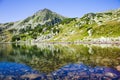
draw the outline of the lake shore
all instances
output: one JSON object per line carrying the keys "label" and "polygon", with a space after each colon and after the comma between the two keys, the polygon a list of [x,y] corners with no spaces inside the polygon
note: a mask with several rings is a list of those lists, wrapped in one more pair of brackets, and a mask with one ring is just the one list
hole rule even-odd
{"label": "lake shore", "polygon": [[0,44],[4,44],[15,43],[41,43],[54,44],[113,44],[120,45],[120,41],[103,41],[105,42],[97,41],[38,41],[40,42],[34,41],[30,42],[24,41],[20,41],[16,42],[0,42]]}
{"label": "lake shore", "polygon": [[44,43],[57,44],[113,44],[120,45],[120,41],[110,41],[106,42],[108,41],[103,42],[97,41],[41,41],[37,42],[35,41],[32,43]]}

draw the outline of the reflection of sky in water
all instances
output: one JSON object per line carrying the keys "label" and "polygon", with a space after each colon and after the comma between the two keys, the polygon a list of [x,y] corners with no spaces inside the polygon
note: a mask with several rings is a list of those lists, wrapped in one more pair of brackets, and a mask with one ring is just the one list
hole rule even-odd
{"label": "reflection of sky in water", "polygon": [[27,75],[34,74],[35,75],[36,74],[37,76],[38,72],[39,71],[31,70],[33,69],[23,64],[13,63],[5,62],[1,62],[0,65],[0,80],[17,80],[21,78],[21,79],[26,77],[24,76]]}
{"label": "reflection of sky in water", "polygon": [[83,64],[70,64],[60,68],[60,69],[57,70],[47,75],[40,73],[36,72],[38,71],[33,70],[29,67],[25,65],[16,63],[2,62],[0,64],[0,80],[4,80],[2,79],[9,80],[17,80],[21,78],[23,80],[27,80],[32,79],[37,80],[41,80],[45,79],[50,80],[72,80],[70,79],[75,80],[109,80],[113,79],[111,80],[116,80],[120,79],[120,72],[115,69],[111,68],[103,67],[95,67],[93,68],[89,66],[87,66]]}

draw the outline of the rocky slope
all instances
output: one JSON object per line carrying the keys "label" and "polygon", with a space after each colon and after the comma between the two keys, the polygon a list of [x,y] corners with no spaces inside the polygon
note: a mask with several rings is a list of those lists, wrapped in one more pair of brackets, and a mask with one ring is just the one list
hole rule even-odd
{"label": "rocky slope", "polygon": [[115,39],[116,37],[117,41],[119,39],[120,41],[119,35],[120,37],[120,9],[116,9],[118,10],[113,10],[100,13],[91,13],[85,14],[82,18],[76,19],[72,21],[68,24],[60,25],[59,26],[61,30],[61,31],[58,35],[53,38],[53,40],[68,41],[72,41],[87,40],[96,39],[101,40],[102,37],[102,40],[108,38],[112,38],[110,39],[114,38]]}
{"label": "rocky slope", "polygon": [[[22,33],[24,34],[25,32],[25,34],[29,32],[27,31],[33,30],[34,30],[34,29],[39,27],[40,28],[44,26],[53,26],[60,23],[64,18],[65,20],[65,17],[60,15],[56,13],[51,11],[51,10],[44,8],[46,9],[41,10],[37,12],[32,16],[29,17],[25,19],[20,21],[7,23],[1,24],[0,25],[0,34],[1,32],[0,37],[0,41],[13,41],[11,40],[12,38],[13,37],[17,35],[21,35]],[[12,37],[8,35],[11,34],[12,36]],[[10,37],[9,39],[7,38]]]}
{"label": "rocky slope", "polygon": [[3,41],[34,41],[38,42],[45,41],[92,41],[105,41],[103,40],[112,41],[119,41],[120,39],[120,9],[113,10],[99,13],[89,13],[80,18],[67,18],[60,15],[47,9],[43,9],[34,14],[34,15],[29,17],[24,20],[19,21],[10,23],[0,24],[0,31],[1,35],[0,40]]}

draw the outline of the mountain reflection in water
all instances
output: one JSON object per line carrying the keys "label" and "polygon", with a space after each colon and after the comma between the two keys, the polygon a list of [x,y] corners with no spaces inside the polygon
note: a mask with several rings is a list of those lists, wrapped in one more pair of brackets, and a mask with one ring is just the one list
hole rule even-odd
{"label": "mountain reflection in water", "polygon": [[[120,46],[116,45],[108,46],[110,45],[104,46],[94,45],[90,45],[70,44],[33,44],[29,45],[25,44],[20,44],[16,43],[18,44],[0,44],[0,62],[2,66],[0,66],[0,80],[3,80],[2,78],[4,78],[4,80],[12,80],[12,78],[16,80],[20,80],[18,79],[20,78],[24,80],[34,79],[37,80],[63,80],[67,79],[67,80],[71,79],[80,80],[91,80],[89,79],[96,80],[107,80],[111,79],[116,80],[120,78],[120,72],[119,74],[120,68]],[[4,66],[9,66],[7,67]]]}
{"label": "mountain reflection in water", "polygon": [[103,67],[93,67],[95,68],[88,66],[87,66],[83,64],[69,64],[65,66],[64,66],[57,70],[45,75],[44,73],[38,73],[38,71],[34,70],[31,68],[25,65],[16,63],[5,62],[1,62],[0,65],[0,80],[32,80],[30,79],[35,80],[109,80],[113,79],[111,80],[116,80],[120,79],[120,72],[113,68]]}

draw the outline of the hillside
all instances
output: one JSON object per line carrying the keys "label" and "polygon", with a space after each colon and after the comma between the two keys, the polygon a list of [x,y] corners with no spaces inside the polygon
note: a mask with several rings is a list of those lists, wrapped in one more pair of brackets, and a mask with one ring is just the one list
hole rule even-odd
{"label": "hillside", "polygon": [[[64,18],[65,20],[65,17],[60,15],[56,13],[51,11],[51,10],[44,8],[46,9],[40,10],[33,15],[23,20],[18,21],[14,22],[7,23],[1,24],[0,25],[0,34],[1,32],[0,37],[0,41],[6,42],[6,41],[14,41],[14,39],[12,40],[12,38],[14,38],[16,36],[19,38],[16,38],[16,41],[21,40],[27,40],[28,38],[33,39],[34,35],[40,36],[39,35],[40,31],[41,33],[41,28],[46,27],[46,28],[53,27],[53,26],[59,24]],[[27,39],[23,39],[23,37],[27,37]],[[10,36],[8,35],[10,34],[13,36]],[[11,38],[10,38],[8,37],[12,37]],[[20,38],[22,39],[17,39]],[[36,30],[37,28],[37,32]]]}
{"label": "hillside", "polygon": [[82,18],[78,19],[76,19],[70,22],[69,24],[59,25],[59,27],[61,30],[61,31],[58,35],[53,38],[53,40],[67,41],[88,40],[101,38],[105,37],[103,38],[114,38],[119,39],[120,33],[120,9],[116,10],[114,10],[101,13],[91,13],[85,14]]}
{"label": "hillside", "polygon": [[46,41],[99,41],[103,40],[114,41],[119,41],[120,39],[120,9],[113,10],[99,13],[89,13],[80,18],[67,18],[56,13],[48,9],[44,9],[39,11],[32,16],[29,17],[24,20],[19,21],[10,23],[0,24],[0,32],[1,34],[0,41],[33,41],[37,42]]}

